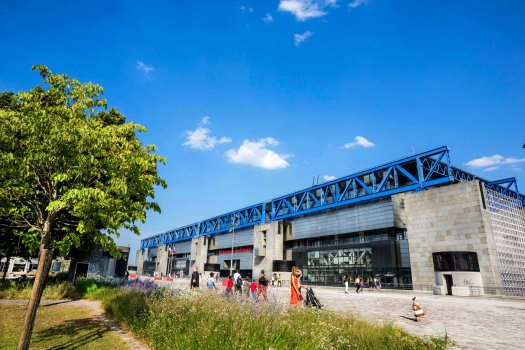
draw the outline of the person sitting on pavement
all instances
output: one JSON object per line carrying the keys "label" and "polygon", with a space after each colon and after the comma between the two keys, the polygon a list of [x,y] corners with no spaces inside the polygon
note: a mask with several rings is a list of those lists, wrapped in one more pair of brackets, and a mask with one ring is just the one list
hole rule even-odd
{"label": "person sitting on pavement", "polygon": [[412,308],[414,312],[415,320],[417,322],[419,322],[420,318],[426,316],[426,315],[424,312],[420,303],[416,301],[416,297],[414,296],[412,300]]}

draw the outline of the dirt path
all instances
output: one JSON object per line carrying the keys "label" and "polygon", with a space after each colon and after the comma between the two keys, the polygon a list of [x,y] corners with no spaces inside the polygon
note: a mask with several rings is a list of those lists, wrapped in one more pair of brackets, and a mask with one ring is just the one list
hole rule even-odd
{"label": "dirt path", "polygon": [[[132,350],[150,350],[150,348],[133,337],[131,333],[120,326],[109,318],[105,313],[99,302],[95,301],[81,300],[77,300],[73,301],[69,300],[43,300],[40,306],[50,307],[48,306],[59,307],[63,306],[72,307],[86,307],[91,309],[93,318],[99,322],[104,324],[109,328],[111,332],[115,332],[129,347]],[[6,300],[0,299],[0,305],[23,305],[27,304],[27,300]]]}

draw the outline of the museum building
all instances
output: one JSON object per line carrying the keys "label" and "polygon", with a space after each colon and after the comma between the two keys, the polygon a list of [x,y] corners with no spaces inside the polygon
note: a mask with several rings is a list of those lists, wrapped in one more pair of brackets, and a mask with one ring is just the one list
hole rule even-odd
{"label": "museum building", "polygon": [[225,277],[238,268],[243,276],[258,275],[263,268],[267,274],[280,273],[287,281],[291,266],[302,268],[305,284],[340,285],[343,273],[380,279],[383,287],[426,290],[432,290],[436,294],[473,295],[490,294],[525,295],[525,197],[519,192],[515,178],[489,181],[451,165],[448,147],[441,147],[320,184],[276,198],[143,239],[136,261],[139,274],[149,275],[188,274],[193,265],[205,274],[214,271]]}

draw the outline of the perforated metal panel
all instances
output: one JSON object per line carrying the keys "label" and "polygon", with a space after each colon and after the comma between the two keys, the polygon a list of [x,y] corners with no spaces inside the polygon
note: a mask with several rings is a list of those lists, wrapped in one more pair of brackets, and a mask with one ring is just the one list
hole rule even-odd
{"label": "perforated metal panel", "polygon": [[505,195],[490,189],[486,189],[488,207],[491,219],[497,254],[501,270],[502,280],[505,294],[510,295],[525,295],[525,209],[521,204],[519,200],[511,196]]}

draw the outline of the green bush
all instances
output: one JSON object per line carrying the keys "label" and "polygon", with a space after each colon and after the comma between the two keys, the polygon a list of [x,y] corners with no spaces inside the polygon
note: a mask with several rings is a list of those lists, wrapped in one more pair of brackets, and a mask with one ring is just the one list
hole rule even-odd
{"label": "green bush", "polygon": [[150,327],[150,321],[149,304],[146,300],[145,296],[141,292],[135,291],[127,291],[114,289],[103,295],[101,299],[100,299],[106,312],[119,322],[125,323],[131,331],[145,339],[147,338],[147,333]]}
{"label": "green bush", "polygon": [[[47,300],[53,300],[76,299],[80,298],[80,294],[72,283],[68,282],[55,282],[53,283],[47,283],[42,295],[42,299]],[[33,281],[29,280],[24,282],[8,281],[5,282],[0,285],[0,299],[29,299],[31,292]]]}
{"label": "green bush", "polygon": [[175,343],[178,348],[197,349],[207,348],[232,349],[310,349],[446,349],[447,338],[422,338],[411,335],[399,327],[389,324],[374,324],[351,317],[338,315],[333,312],[299,308],[288,308],[271,304],[240,303],[235,300],[226,300],[219,295],[208,293],[183,293],[179,295],[162,295],[156,294],[145,296],[139,292],[118,290],[105,295],[102,301],[105,310],[118,321],[123,322],[133,331],[156,349],[172,349]]}

